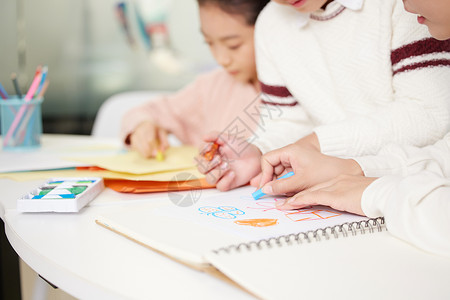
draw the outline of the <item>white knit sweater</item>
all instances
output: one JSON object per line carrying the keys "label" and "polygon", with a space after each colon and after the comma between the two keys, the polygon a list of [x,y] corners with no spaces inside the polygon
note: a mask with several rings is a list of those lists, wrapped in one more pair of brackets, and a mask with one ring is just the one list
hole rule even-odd
{"label": "white knit sweater", "polygon": [[379,176],[389,174],[396,174],[381,177],[375,181],[364,191],[361,204],[365,214],[371,217],[384,216],[389,231],[394,235],[406,241],[427,251],[450,257],[450,132],[443,139],[434,144],[421,148],[410,146],[389,145],[383,148],[379,155],[375,156],[361,157],[356,159],[363,169],[366,176]]}
{"label": "white knit sweater", "polygon": [[344,157],[351,157],[377,153],[381,147],[391,142],[420,146],[430,144],[441,138],[450,128],[450,43],[437,41],[431,38],[426,27],[418,24],[414,15],[405,12],[401,0],[372,0],[364,2],[361,10],[353,10],[337,2],[330,3],[325,10],[320,10],[310,15],[306,24],[302,21],[305,17],[292,8],[273,2],[269,3],[259,16],[255,34],[258,75],[262,85],[262,95],[263,105],[261,109],[260,125],[252,141],[263,153],[287,145],[314,131],[318,135],[322,153]]}

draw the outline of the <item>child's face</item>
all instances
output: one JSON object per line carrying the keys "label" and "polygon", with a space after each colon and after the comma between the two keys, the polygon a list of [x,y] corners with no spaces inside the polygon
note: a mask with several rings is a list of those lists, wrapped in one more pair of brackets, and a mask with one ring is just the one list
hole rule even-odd
{"label": "child's face", "polygon": [[414,14],[418,14],[418,22],[427,26],[431,35],[437,39],[444,40],[450,38],[450,0],[403,0],[405,9],[409,12]]}
{"label": "child's face", "polygon": [[200,16],[201,30],[204,36],[206,42],[209,46],[212,53],[217,62],[231,75],[236,79],[245,83],[253,83],[257,82],[253,35],[254,33],[254,26],[247,25],[243,16],[229,14],[214,5],[204,5],[200,7]]}
{"label": "child's face", "polygon": [[292,7],[300,12],[306,13],[310,13],[318,10],[319,9],[329,1],[327,0],[271,0],[280,4],[293,6]]}

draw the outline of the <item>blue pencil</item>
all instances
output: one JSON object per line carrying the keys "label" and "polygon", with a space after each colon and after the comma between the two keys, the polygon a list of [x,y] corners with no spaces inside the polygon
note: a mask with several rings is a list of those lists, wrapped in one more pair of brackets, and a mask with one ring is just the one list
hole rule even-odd
{"label": "blue pencil", "polygon": [[136,5],[135,7],[135,12],[138,25],[139,31],[141,34],[143,40],[148,50],[151,50],[152,47],[151,42],[150,36],[146,29],[146,25],[145,22],[142,17]]}
{"label": "blue pencil", "polygon": [[42,70],[42,74],[41,81],[38,87],[38,88],[35,93],[34,97],[37,97],[41,91],[44,85],[47,75],[48,71],[48,67],[46,66],[44,66]]}
{"label": "blue pencil", "polygon": [[4,88],[0,82],[0,95],[4,100],[5,98],[5,100],[9,98],[9,96],[5,89]]}
{"label": "blue pencil", "polygon": [[[262,192],[262,189],[259,189],[253,193],[252,194],[253,198],[256,200],[257,200],[266,195],[266,194]],[[294,172],[289,172],[284,175],[278,178],[277,179],[277,180],[282,179],[288,178],[294,175]]]}

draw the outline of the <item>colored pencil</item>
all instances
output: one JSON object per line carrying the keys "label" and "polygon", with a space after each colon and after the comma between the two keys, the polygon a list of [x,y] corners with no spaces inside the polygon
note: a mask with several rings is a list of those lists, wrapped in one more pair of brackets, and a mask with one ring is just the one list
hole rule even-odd
{"label": "colored pencil", "polygon": [[3,99],[7,100],[9,97],[8,93],[6,91],[0,82],[0,95]]}
{"label": "colored pencil", "polygon": [[12,73],[11,78],[17,95],[20,100],[22,98],[22,94],[18,84],[17,76],[16,73]]}
{"label": "colored pencil", "polygon": [[[8,142],[23,116],[27,107],[24,103],[20,108],[9,129],[8,130],[4,140],[3,142],[6,146]],[[41,79],[41,76],[40,71],[35,77],[24,99],[25,102],[30,102],[36,90],[37,89]]]}
{"label": "colored pencil", "polygon": [[35,93],[35,97],[39,95],[43,87],[45,82],[46,82],[46,79],[48,71],[48,67],[46,66],[45,65],[42,69],[42,77],[38,88]]}
{"label": "colored pencil", "polygon": [[[32,130],[33,122],[34,121],[30,121],[30,118],[35,116],[36,115],[32,113],[34,107],[29,109],[24,118],[24,119],[17,132],[17,135],[19,139],[19,143],[22,143],[24,139],[27,141],[30,139],[30,135]],[[37,99],[42,99],[47,89],[49,84],[49,80],[46,80],[42,89],[37,97]]]}
{"label": "colored pencil", "polygon": [[48,81],[50,80],[46,80],[40,92],[37,97],[38,98],[43,98],[46,91],[48,87],[50,82]]}

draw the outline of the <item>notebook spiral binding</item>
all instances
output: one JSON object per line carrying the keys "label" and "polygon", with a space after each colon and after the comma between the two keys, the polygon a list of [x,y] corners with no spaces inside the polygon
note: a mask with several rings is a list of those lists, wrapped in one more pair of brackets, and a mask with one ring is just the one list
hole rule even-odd
{"label": "notebook spiral binding", "polygon": [[220,254],[222,252],[229,253],[233,251],[239,252],[243,250],[249,251],[254,250],[260,250],[268,248],[292,245],[293,243],[300,244],[305,242],[308,243],[315,241],[319,242],[323,239],[328,240],[331,238],[348,237],[350,235],[355,236],[359,234],[364,234],[368,233],[381,232],[386,229],[385,222],[383,217],[379,217],[372,219],[342,224],[310,231],[280,236],[262,240],[243,243],[220,248],[212,251],[216,254]]}

